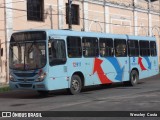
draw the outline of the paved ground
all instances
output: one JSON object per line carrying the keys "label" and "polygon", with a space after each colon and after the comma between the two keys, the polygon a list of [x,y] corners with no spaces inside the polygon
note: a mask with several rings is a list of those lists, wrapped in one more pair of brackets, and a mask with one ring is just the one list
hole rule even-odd
{"label": "paved ground", "polygon": [[[125,87],[121,84],[115,84],[107,88],[103,88],[99,86],[94,86],[87,88],[84,89],[83,92],[78,95],[68,95],[68,94],[65,90],[59,91],[55,91],[45,98],[40,97],[35,91],[12,91],[4,93],[0,93],[0,111],[55,111],[160,111],[160,73],[159,75],[146,79],[140,81],[140,82],[137,86],[133,87]],[[159,118],[153,117],[155,118],[144,118],[144,120],[158,120]],[[62,119],[67,120],[71,119],[74,120],[74,118],[56,118],[56,120]],[[120,120],[127,120],[132,119],[130,118],[117,118]],[[77,118],[80,119],[90,119],[94,120],[99,118]],[[114,118],[100,118],[103,119],[108,119],[112,120]],[[131,118],[133,119],[141,119],[143,118]],[[0,119],[4,119],[5,118],[0,118]],[[53,118],[49,118],[47,119],[51,119]]]}

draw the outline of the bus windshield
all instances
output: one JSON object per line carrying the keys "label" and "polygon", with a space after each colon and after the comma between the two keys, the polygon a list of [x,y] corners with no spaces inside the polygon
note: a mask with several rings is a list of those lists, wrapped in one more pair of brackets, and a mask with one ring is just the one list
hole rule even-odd
{"label": "bus windshield", "polygon": [[10,67],[11,69],[20,70],[30,70],[39,69],[45,66],[46,62],[46,47],[45,42],[37,41],[39,42],[32,41],[28,41],[30,42],[11,42],[10,45],[10,57],[9,61]]}

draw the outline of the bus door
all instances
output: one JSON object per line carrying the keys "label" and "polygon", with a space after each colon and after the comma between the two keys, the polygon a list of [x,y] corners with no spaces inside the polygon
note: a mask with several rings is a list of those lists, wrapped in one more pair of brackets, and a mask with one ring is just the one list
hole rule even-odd
{"label": "bus door", "polygon": [[67,66],[66,49],[66,47],[64,39],[67,39],[63,36],[59,36],[57,37],[55,39],[55,37],[49,40],[48,46],[49,50],[48,48],[49,58],[49,79],[50,79],[48,84],[50,88],[50,89],[54,90],[55,89],[59,89],[68,88],[67,70],[68,69]]}
{"label": "bus door", "polygon": [[115,39],[114,42],[115,53],[115,57],[112,61],[115,68],[116,75],[115,78],[116,81],[121,81],[119,82],[123,81],[127,81],[129,78],[129,57],[127,57],[127,43],[125,39]]}
{"label": "bus door", "polygon": [[139,67],[139,62],[141,58],[139,56],[139,45],[138,40],[128,40],[128,51],[129,59],[130,71],[131,73],[131,70],[136,68],[137,70]]}

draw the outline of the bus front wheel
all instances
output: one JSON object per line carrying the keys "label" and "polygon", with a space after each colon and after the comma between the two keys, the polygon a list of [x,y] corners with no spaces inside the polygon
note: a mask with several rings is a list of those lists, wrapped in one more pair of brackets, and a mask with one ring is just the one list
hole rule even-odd
{"label": "bus front wheel", "polygon": [[81,78],[77,75],[73,75],[71,79],[70,88],[69,87],[69,92],[73,95],[77,94],[81,92],[82,86]]}

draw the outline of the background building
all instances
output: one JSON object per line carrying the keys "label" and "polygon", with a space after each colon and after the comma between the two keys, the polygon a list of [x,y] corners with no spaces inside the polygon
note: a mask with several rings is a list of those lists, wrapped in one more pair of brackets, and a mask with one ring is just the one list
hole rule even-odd
{"label": "background building", "polygon": [[[160,50],[159,46],[160,44],[160,0],[72,0],[72,26],[73,30],[84,31],[104,32],[108,33],[125,34],[133,35],[154,36],[157,38],[158,48]],[[0,50],[1,54],[0,59],[0,83],[7,82],[8,80],[7,76],[8,74],[8,65],[7,60],[8,62],[9,41],[11,34],[14,32],[27,29],[68,29],[68,0],[1,0],[0,3]]]}

